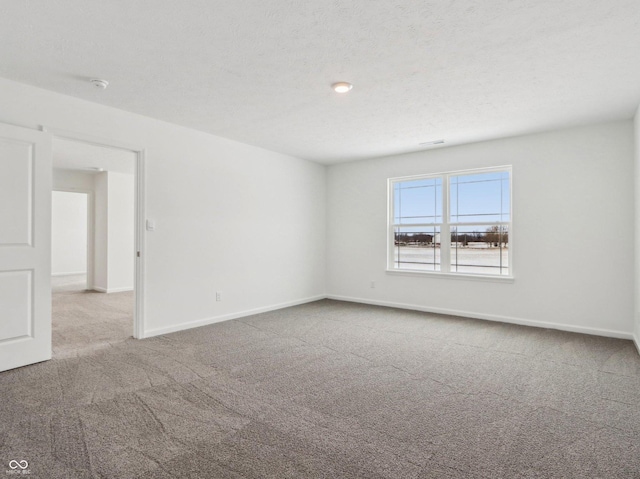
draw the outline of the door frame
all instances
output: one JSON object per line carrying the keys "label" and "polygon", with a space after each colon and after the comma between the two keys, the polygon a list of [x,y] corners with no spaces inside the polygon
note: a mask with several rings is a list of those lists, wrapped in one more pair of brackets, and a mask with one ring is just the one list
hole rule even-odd
{"label": "door frame", "polygon": [[134,224],[135,246],[134,299],[133,337],[142,340],[145,336],[145,275],[146,271],[145,264],[145,234],[144,221],[146,217],[145,202],[145,188],[146,184],[145,169],[145,163],[146,151],[144,147],[120,141],[77,132],[47,127],[41,124],[40,129],[52,135],[52,145],[55,138],[85,143],[91,145],[128,151],[134,153],[136,157],[135,163]]}
{"label": "door frame", "polygon": [[86,278],[86,290],[93,290],[94,278],[94,245],[95,237],[94,200],[94,192],[90,190],[78,188],[57,188],[53,187],[51,191],[58,192],[75,193],[87,195],[87,232],[86,236],[87,246],[87,254],[86,263],[87,267]]}

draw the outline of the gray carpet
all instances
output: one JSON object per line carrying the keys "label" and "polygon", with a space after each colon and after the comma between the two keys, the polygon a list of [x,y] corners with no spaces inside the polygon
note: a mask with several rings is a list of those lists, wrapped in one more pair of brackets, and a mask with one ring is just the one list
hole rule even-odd
{"label": "gray carpet", "polygon": [[86,290],[86,277],[82,275],[52,277],[52,320],[53,358],[63,358],[95,353],[98,349],[107,348],[124,341],[132,337],[134,299],[133,292],[112,293],[108,294]]}
{"label": "gray carpet", "polygon": [[129,339],[78,357],[58,359],[0,374],[0,461],[4,469],[10,460],[28,460],[31,477],[54,478],[439,478],[640,478],[640,357],[628,341],[324,300],[309,304],[140,341]]}

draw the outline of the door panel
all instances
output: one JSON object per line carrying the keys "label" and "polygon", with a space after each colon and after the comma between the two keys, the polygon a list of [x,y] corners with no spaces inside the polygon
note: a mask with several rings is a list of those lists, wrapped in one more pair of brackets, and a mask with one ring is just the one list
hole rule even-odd
{"label": "door panel", "polygon": [[0,226],[0,246],[25,244],[29,246],[32,242],[31,225],[33,214],[32,190],[33,178],[33,145],[28,143],[11,141],[1,137],[0,142],[0,153],[2,160],[0,164]]}
{"label": "door panel", "polygon": [[51,156],[51,139],[49,134],[9,125],[0,124],[0,371],[22,366],[51,358],[51,294],[50,271],[51,180],[52,173]]}
{"label": "door panel", "polygon": [[33,319],[31,306],[33,297],[32,292],[32,271],[13,271],[0,273],[0,318],[3,318],[3,326],[0,330],[0,342],[3,341],[31,337],[33,328],[32,327]]}

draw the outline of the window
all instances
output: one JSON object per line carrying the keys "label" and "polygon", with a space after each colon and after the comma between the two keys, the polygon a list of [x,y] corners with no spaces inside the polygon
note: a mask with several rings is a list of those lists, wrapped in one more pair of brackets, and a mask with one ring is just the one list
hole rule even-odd
{"label": "window", "polygon": [[511,247],[510,243],[511,223],[511,167],[503,167],[406,178],[389,179],[389,270],[500,276],[511,276]]}

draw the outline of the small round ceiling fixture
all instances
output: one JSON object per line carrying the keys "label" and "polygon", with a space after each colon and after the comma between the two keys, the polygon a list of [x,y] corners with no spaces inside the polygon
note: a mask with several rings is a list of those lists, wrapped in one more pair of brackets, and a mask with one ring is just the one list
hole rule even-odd
{"label": "small round ceiling fixture", "polygon": [[90,82],[92,84],[97,88],[101,89],[105,89],[108,87],[109,83],[108,81],[101,79],[91,79]]}
{"label": "small round ceiling fixture", "polygon": [[353,84],[346,82],[337,82],[332,85],[333,90],[337,92],[338,93],[345,93],[349,91],[353,88]]}

